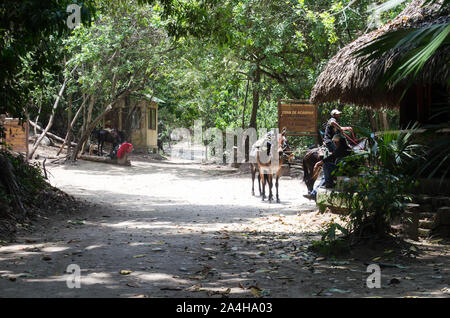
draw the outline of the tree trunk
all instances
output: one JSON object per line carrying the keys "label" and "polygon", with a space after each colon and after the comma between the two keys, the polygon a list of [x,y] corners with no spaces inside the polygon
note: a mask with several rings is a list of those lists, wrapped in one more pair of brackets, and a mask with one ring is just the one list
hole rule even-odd
{"label": "tree trunk", "polygon": [[[257,113],[259,105],[259,89],[258,84],[260,83],[261,77],[261,72],[259,68],[259,66],[257,66],[257,68],[255,72],[252,85],[253,87],[253,92],[252,111],[249,126],[251,128],[257,129],[257,123],[256,121]],[[245,141],[245,158],[248,163],[249,160],[249,151],[250,153],[249,137],[247,137]]]}
{"label": "tree trunk", "polygon": [[386,130],[386,131],[390,129],[388,120],[387,116],[387,112],[382,112],[382,118],[384,130]]}
{"label": "tree trunk", "polygon": [[[82,104],[78,110],[74,117],[68,126],[66,136],[62,145],[57,154],[58,156],[64,148],[65,144],[69,142],[69,144],[70,146],[70,141],[69,141],[71,136],[72,128],[85,105],[86,100],[84,100]],[[71,147],[67,147],[69,148]]]}
{"label": "tree trunk", "polygon": [[245,127],[245,114],[247,103],[248,92],[249,88],[249,84],[250,80],[248,78],[247,82],[246,91],[244,102],[243,108],[242,121],[242,129],[246,128]]}
{"label": "tree trunk", "polygon": [[377,120],[377,112],[378,111],[374,110],[367,109],[366,111],[370,121],[372,132],[376,132],[379,131]]}
{"label": "tree trunk", "polygon": [[53,106],[51,115],[48,123],[46,127],[36,142],[33,146],[32,149],[29,154],[29,159],[31,159],[39,146],[42,140],[45,136],[51,127],[52,127],[57,107],[61,98],[67,83],[67,78],[65,78],[64,82],[61,88]]}
{"label": "tree trunk", "polygon": [[118,101],[130,93],[130,90],[126,90],[118,96],[113,102],[106,106],[104,110],[91,124],[87,124],[87,128],[86,130],[81,137],[75,149],[72,154],[71,160],[76,161],[78,154],[81,150],[83,144],[85,144],[90,135],[92,131],[103,118],[109,113],[113,110]]}
{"label": "tree trunk", "polygon": [[[91,95],[90,96],[90,100],[88,108],[87,121],[86,121],[88,125],[91,122],[93,109],[95,102],[95,98],[93,94]],[[87,141],[88,142],[90,135],[89,133],[88,137],[82,145],[81,153],[84,153],[85,151]]]}
{"label": "tree trunk", "polygon": [[[38,113],[35,120],[36,124],[38,123],[39,117],[41,112],[42,104],[42,94],[41,92],[40,97],[39,108]],[[37,133],[37,127],[34,127],[34,134],[36,137]]]}
{"label": "tree trunk", "polygon": [[261,77],[261,73],[259,67],[258,65],[254,75],[253,84],[253,104],[250,122],[249,127],[257,129],[257,125],[256,118],[259,105],[259,89],[258,84],[260,83]]}

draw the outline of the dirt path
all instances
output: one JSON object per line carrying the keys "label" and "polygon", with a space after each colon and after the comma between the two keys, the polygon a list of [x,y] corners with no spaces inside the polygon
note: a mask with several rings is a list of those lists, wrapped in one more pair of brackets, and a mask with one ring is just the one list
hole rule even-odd
{"label": "dirt path", "polygon": [[[83,211],[74,211],[36,220],[32,234],[21,233],[15,243],[0,247],[0,297],[284,297],[300,297],[431,296],[446,297],[449,285],[449,246],[425,243],[418,247],[429,259],[415,259],[412,266],[382,269],[382,289],[370,289],[365,286],[367,277],[365,261],[376,256],[379,250],[360,258],[352,256],[344,260],[318,258],[306,250],[312,239],[318,239],[321,223],[337,217],[330,214],[318,214],[315,205],[301,196],[306,191],[299,179],[284,178],[280,183],[280,204],[264,202],[250,195],[251,183],[249,177],[227,168],[169,161],[133,161],[131,168],[84,161],[80,161],[75,165],[51,165],[47,167],[53,185],[80,199],[87,201],[89,207]],[[65,272],[69,264],[77,264],[81,270],[81,288],[68,288],[66,282],[71,275]],[[391,283],[393,278],[399,279],[400,283]]]}

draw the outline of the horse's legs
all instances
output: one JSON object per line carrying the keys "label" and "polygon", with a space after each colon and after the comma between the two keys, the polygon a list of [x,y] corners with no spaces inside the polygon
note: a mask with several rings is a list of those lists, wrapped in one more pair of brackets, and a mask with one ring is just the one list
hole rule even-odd
{"label": "horse's legs", "polygon": [[268,176],[268,180],[269,194],[269,201],[270,203],[273,199],[272,186],[273,188],[273,175],[271,172]]}
{"label": "horse's legs", "polygon": [[252,193],[253,197],[255,195],[254,190],[254,183],[256,170],[254,166],[252,164],[251,168],[252,180]]}
{"label": "horse's legs", "polygon": [[276,202],[279,203],[280,203],[278,188],[279,190],[279,172],[278,174],[277,172],[275,185],[276,189]]}
{"label": "horse's legs", "polygon": [[259,172],[258,175],[258,180],[259,192],[259,196],[263,195],[262,194],[261,189],[261,176]]}
{"label": "horse's legs", "polygon": [[265,178],[266,179],[263,173],[262,175],[260,171],[260,175],[262,184],[262,201],[264,201],[265,197],[265,180],[266,182]]}

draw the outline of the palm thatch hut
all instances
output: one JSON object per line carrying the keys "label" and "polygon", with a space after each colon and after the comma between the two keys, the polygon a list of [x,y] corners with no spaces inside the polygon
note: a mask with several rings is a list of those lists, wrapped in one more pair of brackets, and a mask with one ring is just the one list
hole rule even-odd
{"label": "palm thatch hut", "polygon": [[439,10],[440,4],[422,6],[425,0],[413,0],[395,19],[380,28],[357,39],[340,50],[328,63],[318,78],[311,95],[311,103],[318,104],[334,101],[377,109],[384,108],[395,108],[400,109],[400,126],[405,127],[410,121],[428,122],[434,105],[438,102],[448,102],[448,85],[449,71],[448,58],[450,49],[448,45],[441,48],[432,56],[424,66],[412,85],[401,100],[402,94],[407,86],[406,80],[393,88],[382,88],[377,84],[389,68],[404,55],[405,51],[399,49],[392,51],[373,61],[365,67],[360,66],[363,57],[356,57],[354,53],[375,39],[389,32],[401,29],[418,28],[437,24],[448,23],[450,19],[448,7],[443,10]]}

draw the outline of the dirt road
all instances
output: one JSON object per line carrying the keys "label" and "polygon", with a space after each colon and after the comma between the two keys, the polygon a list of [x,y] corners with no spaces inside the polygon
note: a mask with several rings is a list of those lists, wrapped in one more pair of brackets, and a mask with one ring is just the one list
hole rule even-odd
{"label": "dirt road", "polygon": [[[17,241],[0,247],[0,297],[297,297],[431,296],[448,296],[445,289],[449,284],[448,261],[448,247],[424,245],[423,250],[429,249],[433,263],[416,261],[414,271],[405,266],[383,269],[382,289],[370,289],[366,287],[366,259],[322,259],[306,250],[312,240],[320,237],[318,232],[322,223],[337,217],[331,214],[319,214],[315,205],[301,196],[306,189],[299,179],[285,177],[280,183],[280,203],[269,203],[251,195],[250,176],[229,168],[171,161],[133,161],[131,167],[81,161],[74,165],[52,165],[47,167],[52,185],[82,200],[86,200],[88,207],[82,211],[70,211],[47,218],[43,217],[34,222],[32,233],[20,232]],[[66,281],[75,282],[74,275],[65,272],[71,263],[80,268],[80,288],[69,288]],[[389,284],[395,276],[401,283]]]}

